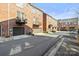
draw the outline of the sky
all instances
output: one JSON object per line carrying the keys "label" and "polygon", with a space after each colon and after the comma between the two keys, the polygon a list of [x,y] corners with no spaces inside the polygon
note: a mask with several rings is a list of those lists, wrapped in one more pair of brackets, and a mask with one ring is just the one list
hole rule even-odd
{"label": "sky", "polygon": [[38,6],[36,7],[40,8],[46,13],[57,19],[61,19],[72,18],[77,17],[78,14],[74,11],[78,11],[79,9],[79,3],[33,3],[33,5]]}

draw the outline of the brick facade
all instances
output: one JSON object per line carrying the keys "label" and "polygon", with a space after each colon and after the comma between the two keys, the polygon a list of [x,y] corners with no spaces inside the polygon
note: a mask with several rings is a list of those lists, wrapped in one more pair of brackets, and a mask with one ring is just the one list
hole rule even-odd
{"label": "brick facade", "polygon": [[50,32],[50,31],[53,32],[57,31],[57,20],[49,15],[47,15],[47,31]]}
{"label": "brick facade", "polygon": [[[34,6],[31,4],[26,4],[28,3],[24,4],[24,6],[23,7],[17,6],[19,5],[14,3],[8,4],[6,3],[2,4],[4,3],[0,3],[0,19],[1,25],[0,23],[1,30],[2,31],[0,31],[2,36],[9,36],[13,35],[13,28],[16,27],[24,27],[24,34],[27,34],[29,32],[39,33],[42,32],[46,32],[50,29],[48,29],[48,25],[51,23],[54,27],[57,27],[57,22],[58,21],[54,20],[55,19],[49,16],[41,10],[35,6]],[[26,22],[28,22],[22,25],[16,24],[17,14],[17,12],[20,12],[25,15],[25,19],[27,19]],[[55,29],[56,31],[56,28]]]}
{"label": "brick facade", "polygon": [[68,18],[70,19],[66,19],[58,20],[58,30],[60,31],[64,31],[73,30],[77,30],[78,28],[78,18]]}

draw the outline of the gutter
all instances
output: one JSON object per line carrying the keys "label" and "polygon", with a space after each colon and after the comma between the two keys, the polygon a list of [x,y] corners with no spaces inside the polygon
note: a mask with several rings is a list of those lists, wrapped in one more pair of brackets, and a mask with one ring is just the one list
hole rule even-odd
{"label": "gutter", "polygon": [[54,45],[55,46],[53,46],[43,55],[46,56],[55,56],[55,55],[62,44],[64,39],[60,39],[64,36],[59,36],[56,38],[57,40]]}

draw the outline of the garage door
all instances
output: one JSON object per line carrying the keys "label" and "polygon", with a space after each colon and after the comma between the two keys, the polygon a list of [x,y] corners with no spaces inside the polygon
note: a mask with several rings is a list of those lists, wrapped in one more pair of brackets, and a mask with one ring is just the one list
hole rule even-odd
{"label": "garage door", "polygon": [[23,35],[24,33],[24,27],[13,27],[13,36],[19,35]]}

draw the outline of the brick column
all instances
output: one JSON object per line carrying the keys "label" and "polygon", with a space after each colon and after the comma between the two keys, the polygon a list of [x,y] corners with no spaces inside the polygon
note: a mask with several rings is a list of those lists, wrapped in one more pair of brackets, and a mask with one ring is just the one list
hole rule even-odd
{"label": "brick column", "polygon": [[43,14],[43,32],[44,32],[48,31],[46,30],[47,28],[46,29],[47,25],[47,18],[46,20],[47,16],[44,12]]}

